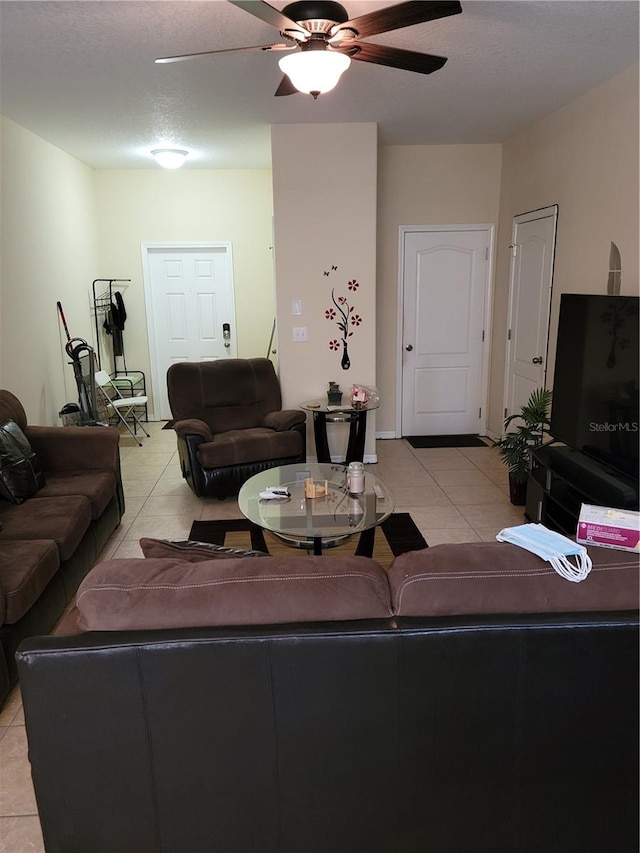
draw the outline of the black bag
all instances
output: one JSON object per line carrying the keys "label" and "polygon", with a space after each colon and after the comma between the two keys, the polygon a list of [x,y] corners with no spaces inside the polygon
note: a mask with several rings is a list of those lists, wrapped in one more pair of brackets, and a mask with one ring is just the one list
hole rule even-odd
{"label": "black bag", "polygon": [[12,419],[0,426],[0,494],[7,499],[15,503],[20,504],[27,498],[32,496],[45,485],[45,479],[39,461],[28,440],[20,428]]}

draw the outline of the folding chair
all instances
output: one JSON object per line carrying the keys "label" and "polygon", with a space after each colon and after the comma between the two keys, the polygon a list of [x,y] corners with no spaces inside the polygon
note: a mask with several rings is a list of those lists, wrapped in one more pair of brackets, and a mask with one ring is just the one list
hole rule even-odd
{"label": "folding chair", "polygon": [[[148,433],[134,411],[136,407],[147,405],[147,396],[137,395],[127,397],[123,396],[106,371],[100,370],[95,373],[96,389],[101,396],[108,410],[113,410],[117,416],[140,446],[143,446],[137,435],[138,426],[146,436],[150,437]],[[133,422],[133,430],[130,422]]]}

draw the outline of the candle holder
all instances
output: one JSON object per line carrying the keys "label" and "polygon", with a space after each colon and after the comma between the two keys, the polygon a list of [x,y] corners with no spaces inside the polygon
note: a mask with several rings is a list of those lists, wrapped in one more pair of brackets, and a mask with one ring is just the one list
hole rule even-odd
{"label": "candle holder", "polygon": [[327,393],[328,405],[338,405],[338,406],[342,404],[342,397],[343,395],[338,384],[334,382],[329,382],[329,388]]}

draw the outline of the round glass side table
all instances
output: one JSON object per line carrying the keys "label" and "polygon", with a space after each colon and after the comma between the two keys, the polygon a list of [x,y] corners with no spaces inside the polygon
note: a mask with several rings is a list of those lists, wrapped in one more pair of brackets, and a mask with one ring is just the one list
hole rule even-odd
{"label": "round glass side table", "polygon": [[313,425],[317,459],[318,463],[331,463],[327,434],[327,423],[349,423],[349,436],[345,460],[345,464],[354,461],[363,461],[366,434],[367,412],[379,407],[379,402],[363,404],[356,408],[351,404],[336,406],[320,401],[307,401],[299,406],[313,415]]}

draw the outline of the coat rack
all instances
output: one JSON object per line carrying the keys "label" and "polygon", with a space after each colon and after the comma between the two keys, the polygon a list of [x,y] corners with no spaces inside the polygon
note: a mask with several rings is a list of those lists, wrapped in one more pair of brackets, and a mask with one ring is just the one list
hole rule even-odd
{"label": "coat rack", "polygon": [[[102,369],[101,347],[100,340],[100,318],[106,316],[110,310],[113,303],[113,285],[116,283],[130,283],[131,279],[95,279],[92,283],[93,307],[96,337],[96,352],[99,369]],[[108,289],[104,292],[98,295],[96,292],[96,284],[108,284]],[[122,342],[122,353],[124,369],[125,374],[127,372],[126,363],[124,356],[124,342]],[[113,372],[117,375],[116,355],[114,351],[113,362]]]}
{"label": "coat rack", "polygon": [[[144,419],[148,422],[148,412],[146,400],[146,377],[142,371],[128,371],[126,363],[123,337],[121,329],[117,347],[114,335],[113,360],[113,369],[111,373],[111,377],[114,383],[125,396],[145,396],[145,402],[140,404],[144,411]],[[99,369],[103,369],[102,363],[101,340],[100,324],[112,309],[114,302],[114,284],[129,284],[131,279],[114,279],[95,279],[92,283],[93,311],[95,323],[96,355]],[[118,370],[117,357],[122,357],[123,370]],[[97,285],[107,285],[107,289],[97,293]]]}

